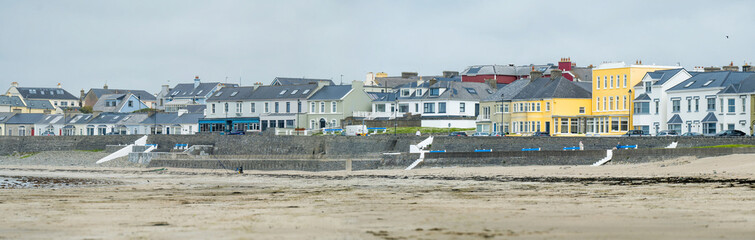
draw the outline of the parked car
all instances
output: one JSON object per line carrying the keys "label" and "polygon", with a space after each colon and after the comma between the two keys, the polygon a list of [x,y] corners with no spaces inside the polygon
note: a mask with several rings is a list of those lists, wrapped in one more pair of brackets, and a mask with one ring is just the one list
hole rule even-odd
{"label": "parked car", "polygon": [[490,136],[501,137],[505,136],[505,134],[500,132],[493,132],[495,133],[491,133]]}
{"label": "parked car", "polygon": [[471,136],[490,136],[490,134],[489,133],[481,132],[476,132]]}
{"label": "parked car", "polygon": [[453,132],[448,135],[450,136],[469,136],[464,132]]}
{"label": "parked car", "polygon": [[624,136],[628,137],[637,136],[650,136],[650,134],[648,133],[646,133],[642,130],[629,130],[628,132],[623,135]]}
{"label": "parked car", "polygon": [[655,136],[679,136],[679,134],[674,130],[662,130]]}
{"label": "parked car", "polygon": [[245,132],[241,130],[235,130],[228,132],[227,135],[245,135]]}
{"label": "parked car", "polygon": [[738,130],[727,130],[720,132],[715,135],[717,136],[746,136],[746,133],[743,132]]}
{"label": "parked car", "polygon": [[688,132],[683,134],[680,136],[688,137],[699,136],[703,136],[703,134],[695,132]]}
{"label": "parked car", "polygon": [[531,136],[536,137],[541,136],[545,137],[549,137],[551,135],[547,132],[536,132]]}
{"label": "parked car", "polygon": [[55,136],[55,133],[51,131],[46,131],[42,133],[41,132],[40,136]]}

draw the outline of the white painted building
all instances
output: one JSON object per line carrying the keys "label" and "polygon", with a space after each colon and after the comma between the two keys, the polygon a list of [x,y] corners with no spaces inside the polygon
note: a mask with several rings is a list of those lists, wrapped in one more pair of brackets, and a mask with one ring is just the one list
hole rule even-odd
{"label": "white painted building", "polygon": [[[634,86],[633,115],[633,121],[634,129],[641,130],[647,133],[656,134],[660,131],[669,129],[667,122],[671,118],[667,110],[672,107],[667,96],[667,90],[692,77],[692,75],[684,69],[671,69],[667,70],[660,70],[646,73],[641,82]],[[691,98],[690,101],[700,101]]]}

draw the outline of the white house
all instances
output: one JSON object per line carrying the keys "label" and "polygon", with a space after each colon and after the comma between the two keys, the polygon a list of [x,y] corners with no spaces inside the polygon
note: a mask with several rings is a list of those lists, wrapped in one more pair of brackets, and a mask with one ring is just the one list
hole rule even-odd
{"label": "white house", "polygon": [[[693,76],[684,69],[670,69],[668,70],[660,70],[646,73],[642,80],[638,84],[634,86],[634,108],[633,121],[634,129],[642,130],[647,133],[656,134],[660,131],[669,129],[667,122],[671,117],[667,115],[668,113],[667,108],[671,107],[666,91]],[[674,125],[678,131],[679,125]],[[690,99],[690,101],[700,101],[699,100]]]}
{"label": "white house", "polygon": [[707,135],[711,135],[726,129],[736,129],[746,132],[750,131],[748,124],[741,121],[748,112],[746,94],[743,98],[737,93],[724,93],[719,95],[723,90],[732,85],[739,84],[744,80],[751,81],[755,72],[718,71],[698,73],[667,90],[668,106],[666,110],[668,119],[658,124],[666,124],[669,129],[677,129],[680,133],[693,132],[699,132]]}

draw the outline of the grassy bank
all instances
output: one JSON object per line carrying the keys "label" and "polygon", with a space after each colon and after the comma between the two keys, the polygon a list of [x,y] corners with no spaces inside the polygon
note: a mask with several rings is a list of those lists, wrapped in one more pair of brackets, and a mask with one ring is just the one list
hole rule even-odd
{"label": "grassy bank", "polygon": [[[421,134],[425,135],[428,134],[436,134],[443,133],[448,134],[449,132],[464,131],[474,131],[474,128],[449,128],[444,128],[422,127],[397,127],[396,130],[396,134],[415,134],[419,130]],[[387,128],[387,132],[384,134],[394,134],[394,128]],[[383,134],[382,132],[377,134]]]}
{"label": "grassy bank", "polygon": [[727,145],[722,145],[708,146],[704,146],[692,147],[695,148],[744,148],[755,147],[755,145],[739,144],[731,144]]}

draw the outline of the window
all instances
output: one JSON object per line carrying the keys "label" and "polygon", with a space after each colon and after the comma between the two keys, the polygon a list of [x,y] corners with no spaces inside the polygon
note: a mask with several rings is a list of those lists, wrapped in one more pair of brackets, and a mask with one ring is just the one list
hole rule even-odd
{"label": "window", "polygon": [[316,104],[313,102],[310,103],[310,108],[309,112],[313,113],[316,112]]}
{"label": "window", "polygon": [[680,112],[680,100],[678,99],[674,100],[672,100],[672,112],[676,113]]}
{"label": "window", "polygon": [[310,92],[310,89],[305,89],[302,93],[302,94],[306,94]]}
{"label": "window", "polygon": [[439,88],[431,88],[430,91],[430,96],[439,96]]}
{"label": "window", "polygon": [[133,102],[134,101],[130,100],[128,102],[128,107],[133,107]]}
{"label": "window", "polygon": [[[620,106],[619,102],[620,100],[619,96],[616,96],[615,98],[616,100],[615,105],[616,103],[615,109],[618,110],[619,110],[619,106]],[[617,88],[618,86],[618,76],[617,78]]]}
{"label": "window", "polygon": [[444,102],[439,102],[438,105],[438,113],[446,113],[446,103]]}
{"label": "window", "polygon": [[274,109],[275,113],[279,113],[279,102],[275,102],[274,105]]}
{"label": "window", "polygon": [[281,95],[285,94],[287,90],[285,89],[283,90],[278,94]]}
{"label": "window", "polygon": [[610,76],[610,88],[614,88],[614,77],[612,76]]}
{"label": "window", "polygon": [[386,112],[386,109],[385,104],[376,104],[376,112]]}
{"label": "window", "polygon": [[[465,112],[465,103],[460,103],[460,112],[463,113]],[[508,113],[508,105],[505,106],[507,107],[506,110]]]}
{"label": "window", "polygon": [[627,86],[627,76],[626,74],[622,77],[624,77],[623,80],[624,80],[623,83],[623,87],[626,88]]}
{"label": "window", "polygon": [[715,111],[715,98],[707,98],[707,111]]}
{"label": "window", "polygon": [[287,120],[285,122],[286,124],[286,128],[292,128],[296,127],[294,125],[294,120]]}
{"label": "window", "polygon": [[321,102],[320,105],[320,113],[325,113],[325,102]]}
{"label": "window", "polygon": [[299,100],[297,103],[297,113],[301,113],[302,111],[302,104]]}
{"label": "window", "polygon": [[716,123],[704,123],[703,126],[703,134],[715,134],[716,132]]}
{"label": "window", "polygon": [[580,114],[584,114],[585,112],[585,107],[579,107],[579,112]]}
{"label": "window", "polygon": [[546,111],[550,111],[550,102],[546,102]]}
{"label": "window", "polygon": [[290,107],[291,103],[290,102],[286,102],[286,113],[290,113],[292,111],[290,111],[291,109],[291,105]]}
{"label": "window", "polygon": [[608,77],[606,76],[604,76],[604,89],[607,89],[608,87]]}
{"label": "window", "polygon": [[722,98],[720,98],[720,104],[721,110],[720,110],[723,114],[724,110],[724,99]]}
{"label": "window", "polygon": [[741,98],[742,112],[745,113],[746,111],[746,98]]}
{"label": "window", "polygon": [[599,111],[600,109],[601,104],[601,100],[600,98],[596,98],[596,111]]}
{"label": "window", "polygon": [[269,109],[269,103],[265,102],[264,105],[264,111],[265,113],[269,113],[270,112]]}
{"label": "window", "polygon": [[332,119],[331,122],[331,127],[337,127],[338,126],[337,123],[336,119]]}
{"label": "window", "polygon": [[659,113],[659,101],[655,101],[655,114],[658,115]]}
{"label": "window", "polygon": [[685,86],[684,84],[684,88],[687,88],[693,84],[694,84],[695,81],[692,81],[688,82]]}
{"label": "window", "polygon": [[607,108],[608,103],[607,98],[608,97],[603,97],[603,104],[604,102],[603,106],[603,110],[604,112]]}
{"label": "window", "polygon": [[211,112],[214,113],[216,112],[216,110],[215,106],[216,108],[215,104],[212,104],[211,107]]}
{"label": "window", "polygon": [[648,93],[652,93],[652,82],[646,82],[644,83],[645,87],[645,92]]}
{"label": "window", "polygon": [[714,83],[715,79],[710,79],[712,80],[709,80],[705,83],[703,85],[704,87],[710,85],[713,81]]}
{"label": "window", "polygon": [[503,107],[503,112],[505,113],[509,113],[509,104],[504,104]]}
{"label": "window", "polygon": [[468,93],[476,95],[477,93],[475,89],[471,88],[464,88],[466,89]]}
{"label": "window", "polygon": [[696,98],[695,101],[695,112],[699,112],[699,99]]}
{"label": "window", "polygon": [[649,102],[637,102],[636,104],[635,102],[634,113],[637,114],[649,114]]}
{"label": "window", "polygon": [[416,96],[422,96],[422,89],[417,89],[416,92]]}
{"label": "window", "polygon": [[602,79],[598,76],[596,80],[597,84],[596,85],[596,89],[600,89],[601,80]]}
{"label": "window", "polygon": [[337,111],[337,102],[331,102],[331,111],[332,113],[336,113]]}
{"label": "window", "polygon": [[[215,97],[217,97],[221,95],[223,94],[221,93],[223,92],[219,91],[215,94]],[[176,93],[178,93],[177,91]]]}
{"label": "window", "polygon": [[541,108],[541,106],[539,102],[537,103],[536,104],[536,111],[539,112],[540,112]]}
{"label": "window", "polygon": [[250,112],[252,113],[255,113],[256,111],[256,103],[253,102],[250,104],[251,106]]}
{"label": "window", "polygon": [[292,95],[297,93],[298,91],[298,89],[293,90],[290,94]]}
{"label": "window", "polygon": [[691,99],[687,99],[687,105],[688,107],[687,112],[691,112],[691,108],[692,104],[691,103]]}
{"label": "window", "polygon": [[232,92],[230,96],[233,97],[237,95],[238,93],[238,91],[233,91],[235,92]]}
{"label": "window", "polygon": [[237,113],[241,113],[242,111],[242,102],[237,102],[236,105],[236,111]]}
{"label": "window", "polygon": [[409,105],[407,104],[399,104],[399,109],[398,109],[400,113],[405,113],[409,111]]}
{"label": "window", "polygon": [[224,112],[227,113],[229,112],[229,105],[228,103],[224,103]]}
{"label": "window", "polygon": [[436,104],[433,103],[424,103],[424,111],[422,112],[427,113],[435,113],[434,109],[434,105]]}
{"label": "window", "polygon": [[623,110],[627,110],[627,96],[623,96],[623,103],[622,101],[623,105]]}
{"label": "window", "polygon": [[613,110],[614,108],[614,97],[609,97],[609,110]]}
{"label": "window", "polygon": [[729,98],[728,101],[728,113],[734,113],[735,111],[735,99],[733,98]]}
{"label": "window", "polygon": [[401,92],[401,96],[404,97],[409,96],[410,94],[410,90],[408,89],[402,89]]}

